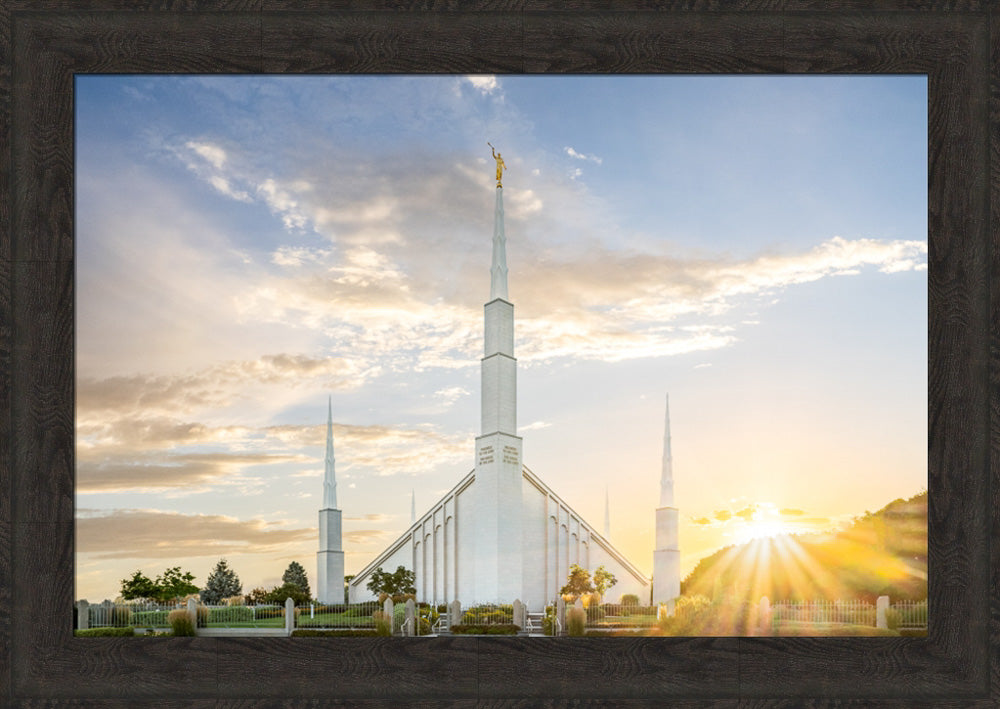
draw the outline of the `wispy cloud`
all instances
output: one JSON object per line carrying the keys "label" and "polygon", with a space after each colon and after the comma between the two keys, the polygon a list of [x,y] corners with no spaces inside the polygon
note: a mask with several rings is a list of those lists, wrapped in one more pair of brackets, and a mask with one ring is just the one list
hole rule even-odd
{"label": "wispy cloud", "polygon": [[527,431],[543,429],[551,426],[553,424],[543,421],[536,421],[532,423],[524,426],[520,426],[519,430],[523,432]]}
{"label": "wispy cloud", "polygon": [[575,159],[593,162],[599,165],[603,163],[602,158],[595,155],[589,155],[580,153],[570,146],[565,146],[564,150],[566,154]]}
{"label": "wispy cloud", "polygon": [[[240,474],[246,467],[306,461],[305,456],[290,454],[218,453],[183,453],[94,456],[77,462],[77,492],[82,494],[102,492],[119,492],[130,491],[161,492],[170,491],[177,495],[189,495],[204,492],[211,487],[221,485],[238,485],[253,487],[256,483]],[[250,489],[244,489],[242,494],[248,494]]]}
{"label": "wispy cloud", "polygon": [[100,559],[179,559],[202,556],[222,556],[240,553],[256,553],[277,551],[289,545],[315,539],[315,528],[290,528],[278,523],[254,519],[242,520],[231,516],[190,514],[152,509],[119,509],[106,512],[93,512],[78,517],[76,523],[76,549],[78,553],[93,554]]}

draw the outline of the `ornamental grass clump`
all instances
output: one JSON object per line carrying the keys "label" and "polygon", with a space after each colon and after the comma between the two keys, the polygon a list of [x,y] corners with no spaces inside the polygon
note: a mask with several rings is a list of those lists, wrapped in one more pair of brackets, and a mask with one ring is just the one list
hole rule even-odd
{"label": "ornamental grass clump", "polygon": [[376,633],[379,636],[387,637],[392,635],[392,618],[381,611],[375,611],[372,615],[374,621]]}
{"label": "ornamental grass clump", "polygon": [[586,612],[581,608],[572,608],[567,611],[566,615],[567,629],[568,635],[573,636],[583,636],[586,624]]}
{"label": "ornamental grass clump", "polygon": [[183,609],[176,609],[170,612],[167,617],[167,621],[171,628],[174,636],[195,636],[195,629],[187,610]]}

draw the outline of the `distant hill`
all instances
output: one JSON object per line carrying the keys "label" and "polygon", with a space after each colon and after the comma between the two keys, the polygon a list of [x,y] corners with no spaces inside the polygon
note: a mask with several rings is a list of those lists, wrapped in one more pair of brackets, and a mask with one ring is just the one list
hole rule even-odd
{"label": "distant hill", "polygon": [[784,535],[726,547],[702,559],[681,585],[682,595],[702,595],[713,598],[720,594],[755,601],[766,595],[770,600],[857,599],[873,600],[880,595],[888,595],[893,599],[923,600],[927,594],[927,492],[922,492],[908,499],[897,499],[880,510],[857,518],[844,530],[830,534]]}

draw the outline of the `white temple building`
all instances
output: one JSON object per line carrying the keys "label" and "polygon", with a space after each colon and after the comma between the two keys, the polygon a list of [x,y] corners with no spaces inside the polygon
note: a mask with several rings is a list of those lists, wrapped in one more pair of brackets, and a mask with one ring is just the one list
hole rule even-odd
{"label": "white temple building", "polygon": [[[651,581],[608,540],[609,519],[606,500],[604,534],[591,525],[524,463],[516,421],[516,360],[514,354],[514,307],[508,296],[501,160],[498,154],[490,297],[485,306],[485,341],[481,369],[481,434],[475,439],[474,466],[454,487],[420,516],[412,512],[411,526],[351,579],[348,586],[350,603],[372,600],[373,595],[366,587],[374,570],[394,571],[399,565],[414,571],[418,600],[438,604],[458,600],[465,606],[484,603],[512,603],[516,598],[535,610],[553,601],[567,581],[570,566],[577,563],[591,572],[602,565],[618,579],[607,599],[611,601],[627,593],[636,594],[643,604],[651,599]],[[668,429],[661,487],[669,482],[669,493],[661,492],[661,510],[657,510],[656,595],[658,599],[679,595],[679,574],[676,527],[678,511],[673,507],[672,478],[667,467],[669,459],[669,433]],[[343,553],[339,544],[340,515],[334,498],[321,513],[320,589],[331,589],[343,574]],[[332,522],[336,513],[337,540],[330,542]],[[332,462],[332,434],[328,434],[329,458]],[[329,515],[324,529],[324,512]]]}

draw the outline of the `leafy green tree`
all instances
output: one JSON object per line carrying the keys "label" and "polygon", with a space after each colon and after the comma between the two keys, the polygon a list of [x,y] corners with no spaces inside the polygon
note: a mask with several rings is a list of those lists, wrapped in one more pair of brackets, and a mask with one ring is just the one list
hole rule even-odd
{"label": "leafy green tree", "polygon": [[349,603],[349,584],[351,580],[356,576],[354,575],[346,575],[344,578],[344,604]]}
{"label": "leafy green tree", "polygon": [[266,597],[268,593],[263,587],[257,587],[244,597],[245,603],[248,605],[255,605],[267,603]]}
{"label": "leafy green tree", "polygon": [[589,593],[594,593],[596,589],[592,583],[589,571],[574,563],[570,568],[570,572],[567,579],[567,584],[560,589],[560,595],[572,595],[574,599]]}
{"label": "leafy green tree", "polygon": [[124,600],[141,599],[153,599],[157,598],[159,594],[159,590],[155,582],[144,575],[140,570],[136,570],[131,579],[125,579],[121,580],[121,595]]}
{"label": "leafy green tree", "polygon": [[182,573],[179,566],[168,569],[153,582],[140,571],[136,571],[130,579],[122,580],[121,585],[122,596],[125,600],[146,598],[162,602],[166,602],[191,594],[198,593],[199,588],[191,583],[195,576],[189,572]]}
{"label": "leafy green tree", "polygon": [[285,583],[284,585],[275,588],[268,592],[264,597],[264,602],[283,605],[289,597],[296,606],[308,605],[312,600],[308,591],[304,591],[298,584],[292,583]]}
{"label": "leafy green tree", "polygon": [[223,599],[242,594],[242,585],[236,573],[228,567],[228,562],[224,558],[219,561],[214,569],[207,578],[205,588],[200,592],[201,602],[208,604],[219,604]]}
{"label": "leafy green tree", "polygon": [[597,594],[603,598],[605,592],[617,583],[617,580],[611,572],[607,570],[602,564],[594,571],[593,578],[593,583]]}
{"label": "leafy green tree", "polygon": [[297,562],[293,561],[289,565],[282,577],[283,584],[293,584],[299,587],[307,597],[311,598],[311,593],[305,569]]}
{"label": "leafy green tree", "polygon": [[195,576],[189,572],[181,573],[181,566],[166,569],[162,576],[158,576],[155,583],[159,590],[157,600],[165,602],[199,592],[199,588],[191,583]]}
{"label": "leafy green tree", "polygon": [[385,593],[391,596],[401,594],[415,594],[415,572],[407,570],[404,566],[400,565],[395,572],[390,573],[383,571],[381,567],[375,570],[366,586],[375,595]]}

